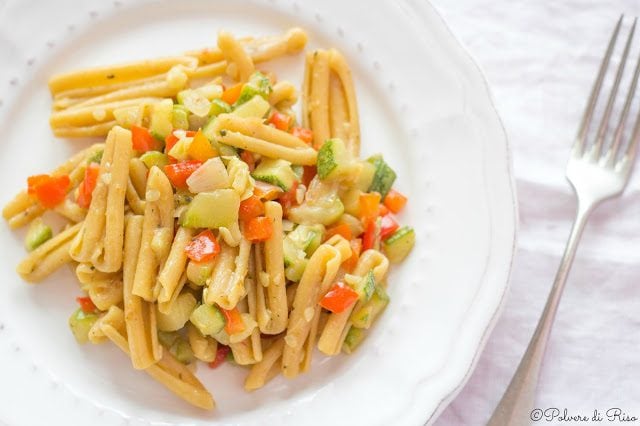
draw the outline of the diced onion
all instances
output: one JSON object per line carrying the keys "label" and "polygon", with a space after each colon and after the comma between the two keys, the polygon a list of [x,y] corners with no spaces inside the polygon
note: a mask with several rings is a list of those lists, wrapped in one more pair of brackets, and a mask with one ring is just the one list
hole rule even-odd
{"label": "diced onion", "polygon": [[215,157],[208,160],[192,173],[186,180],[189,190],[193,193],[208,192],[229,187],[229,175],[224,165],[219,157]]}

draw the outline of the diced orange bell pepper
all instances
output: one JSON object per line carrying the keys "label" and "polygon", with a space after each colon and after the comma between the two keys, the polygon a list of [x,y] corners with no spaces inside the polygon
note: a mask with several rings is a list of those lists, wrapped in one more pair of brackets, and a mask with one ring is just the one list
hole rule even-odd
{"label": "diced orange bell pepper", "polygon": [[349,272],[353,271],[359,259],[360,254],[362,250],[362,241],[359,237],[350,241],[351,252],[351,256],[343,262],[342,266]]}
{"label": "diced orange bell pepper", "polygon": [[220,308],[226,319],[225,330],[229,336],[230,335],[235,334],[241,332],[245,329],[245,325],[243,321],[240,313],[237,307],[236,307],[231,310],[227,310]]}
{"label": "diced orange bell pepper", "polygon": [[396,214],[403,209],[407,202],[407,197],[401,193],[393,189],[391,189],[387,194],[383,202],[386,207],[392,212]]}
{"label": "diced orange bell pepper", "polygon": [[265,211],[265,208],[263,203],[258,196],[252,194],[252,196],[242,201],[241,201],[239,209],[239,217],[242,221],[247,222],[252,219],[256,217],[264,215]]}
{"label": "diced orange bell pepper", "polygon": [[201,232],[192,239],[186,246],[184,250],[188,258],[195,262],[206,262],[211,260],[217,256],[220,253],[221,247],[212,231],[207,229],[207,230]]}
{"label": "diced orange bell pepper", "polygon": [[253,172],[255,168],[255,159],[252,153],[249,151],[244,150],[240,155],[241,160],[245,162],[248,166],[250,172]]}
{"label": "diced orange bell pepper", "polygon": [[310,144],[313,142],[313,134],[312,130],[306,128],[300,127],[293,127],[291,130],[291,134],[292,134],[305,142],[305,143]]}
{"label": "diced orange bell pepper", "polygon": [[143,153],[151,150],[155,150],[159,148],[158,143],[154,137],[150,133],[148,129],[139,126],[133,125],[131,128],[133,149],[139,153]]}
{"label": "diced orange bell pepper", "polygon": [[243,83],[239,83],[227,89],[222,93],[221,98],[223,101],[230,105],[232,105],[236,102],[239,97],[243,87]]}
{"label": "diced orange bell pepper", "polygon": [[350,241],[353,237],[351,229],[346,223],[340,223],[326,230],[325,237],[325,241],[335,235],[340,235],[348,241]]}
{"label": "diced orange bell pepper", "polygon": [[261,242],[270,239],[273,233],[273,225],[271,219],[263,216],[258,216],[260,217],[255,217],[244,223],[244,235],[249,241],[254,242]]}
{"label": "diced orange bell pepper", "polygon": [[28,178],[28,193],[35,196],[43,207],[49,209],[54,207],[60,203],[65,199],[71,183],[68,175],[55,176],[43,175],[36,175]]}
{"label": "diced orange bell pepper", "polygon": [[292,120],[290,115],[284,114],[277,111],[274,111],[269,118],[268,123],[273,124],[275,128],[284,131],[288,131]]}
{"label": "diced orange bell pepper", "polygon": [[373,220],[378,216],[379,206],[381,197],[379,193],[375,192],[369,193],[364,193],[359,196],[359,212],[362,223],[366,224],[368,221]]}
{"label": "diced orange bell pepper", "polygon": [[198,131],[193,138],[192,142],[191,142],[187,151],[190,158],[203,162],[218,155],[217,150],[213,148],[213,147],[207,138],[201,131]]}

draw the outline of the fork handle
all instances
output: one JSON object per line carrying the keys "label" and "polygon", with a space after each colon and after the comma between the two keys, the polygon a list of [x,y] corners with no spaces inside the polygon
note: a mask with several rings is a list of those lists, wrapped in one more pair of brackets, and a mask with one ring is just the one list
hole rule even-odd
{"label": "fork handle", "polygon": [[578,244],[593,206],[592,202],[582,208],[579,202],[575,220],[565,250],[562,260],[546,303],[544,311],[539,321],[525,353],[507,389],[489,421],[487,426],[521,426],[530,424],[535,401],[536,389],[541,365],[552,326],[567,278],[573,262]]}

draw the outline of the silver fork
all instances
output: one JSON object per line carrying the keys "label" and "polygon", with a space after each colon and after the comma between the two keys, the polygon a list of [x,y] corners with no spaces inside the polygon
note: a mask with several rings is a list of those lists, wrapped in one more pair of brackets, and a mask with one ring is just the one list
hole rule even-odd
{"label": "silver fork", "polygon": [[596,104],[622,24],[623,16],[621,16],[614,30],[603,59],[575,140],[566,170],[566,176],[576,194],[578,203],[576,216],[557,275],[547,300],[544,311],[525,353],[506,391],[488,423],[491,426],[518,426],[530,424],[532,420],[541,420],[539,411],[533,412],[538,377],[546,346],[561,297],[583,230],[590,214],[599,203],[622,193],[629,179],[633,166],[640,137],[640,112],[636,120],[631,137],[624,149],[623,136],[626,122],[630,111],[640,72],[640,58],[638,59],[618,124],[615,129],[611,143],[605,144],[611,116],[617,93],[627,60],[636,25],[637,17],[630,30],[605,109],[593,143],[587,144],[587,133],[593,117]]}

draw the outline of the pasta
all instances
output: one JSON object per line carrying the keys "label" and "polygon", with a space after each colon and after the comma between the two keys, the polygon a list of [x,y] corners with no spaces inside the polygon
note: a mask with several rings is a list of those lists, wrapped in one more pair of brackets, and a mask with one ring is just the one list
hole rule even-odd
{"label": "pasta", "polygon": [[[315,347],[328,356],[355,351],[389,302],[386,280],[390,265],[406,258],[415,242],[415,233],[409,226],[400,227],[394,216],[403,209],[408,199],[392,187],[397,175],[380,154],[361,160],[359,118],[352,75],[345,58],[335,49],[307,51],[301,94],[301,126],[294,110],[299,95],[297,86],[256,68],[256,64],[303,51],[308,38],[303,30],[294,28],[282,34],[263,37],[238,37],[221,30],[215,47],[189,51],[180,55],[70,72],[52,77],[49,86],[53,99],[50,123],[54,135],[69,137],[106,136],[106,140],[76,154],[49,174],[29,176],[26,188],[3,208],[3,217],[11,228],[29,225],[24,245],[29,252],[16,271],[27,282],[38,283],[67,263],[73,268],[83,296],[76,298],[80,306],[69,318],[69,326],[78,343],[112,342],[129,356],[133,369],[142,370],[184,401],[200,409],[214,409],[215,400],[193,373],[197,360],[216,368],[228,358],[248,372],[243,387],[254,392],[280,374],[290,380],[311,369]],[[69,223],[57,234],[46,222],[49,210]]]}

